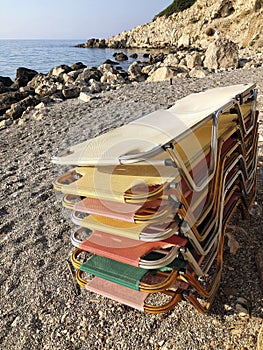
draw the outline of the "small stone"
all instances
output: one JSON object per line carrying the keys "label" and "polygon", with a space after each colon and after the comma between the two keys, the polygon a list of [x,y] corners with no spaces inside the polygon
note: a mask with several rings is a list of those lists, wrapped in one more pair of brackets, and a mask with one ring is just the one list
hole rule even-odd
{"label": "small stone", "polygon": [[240,296],[237,300],[237,303],[244,305],[247,305],[247,300],[245,298],[241,297]]}
{"label": "small stone", "polygon": [[38,104],[35,106],[35,109],[40,109],[45,107],[45,104],[42,102]]}
{"label": "small stone", "polygon": [[89,102],[91,99],[91,95],[84,92],[81,92],[79,96],[79,100],[80,100],[84,102]]}
{"label": "small stone", "polygon": [[239,316],[244,317],[248,315],[249,315],[249,313],[247,309],[242,305],[238,303],[236,305],[236,310],[239,314]]}

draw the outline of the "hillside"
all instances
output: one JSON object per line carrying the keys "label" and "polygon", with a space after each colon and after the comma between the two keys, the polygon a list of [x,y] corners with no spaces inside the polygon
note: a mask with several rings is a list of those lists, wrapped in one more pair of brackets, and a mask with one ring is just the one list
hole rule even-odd
{"label": "hillside", "polygon": [[263,0],[223,0],[217,1],[197,0],[191,7],[181,12],[166,16],[157,17],[151,22],[137,27],[129,31],[125,31],[104,41],[106,47],[119,48],[165,48],[192,47],[205,49],[211,41],[218,37],[224,37],[230,39],[238,44],[239,48],[253,48],[257,49],[263,47]]}

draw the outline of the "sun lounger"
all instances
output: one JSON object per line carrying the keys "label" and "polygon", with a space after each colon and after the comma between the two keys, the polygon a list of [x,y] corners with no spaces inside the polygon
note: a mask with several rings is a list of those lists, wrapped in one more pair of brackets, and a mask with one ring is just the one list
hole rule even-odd
{"label": "sun lounger", "polygon": [[[157,269],[166,266],[178,257],[179,253],[179,248],[185,246],[187,239],[174,235],[170,238],[163,241],[149,242],[144,242],[138,241],[124,237],[120,237],[99,231],[93,231],[83,228],[79,228],[71,234],[71,241],[74,246],[81,250],[115,260],[130,265],[150,269]],[[86,237],[80,240],[82,236]]]}
{"label": "sun lounger", "polygon": [[[190,95],[178,101],[174,106],[167,110],[160,110],[147,115],[124,126],[111,131],[105,134],[72,147],[67,151],[53,158],[54,163],[60,164],[88,166],[107,165],[117,165],[126,162],[137,162],[155,154],[164,146],[172,140],[181,138],[183,134],[197,128],[202,124],[212,119],[215,125],[224,107],[232,103],[240,104],[245,100],[253,97],[255,84],[241,84],[239,85],[212,89],[199,93]],[[215,137],[213,143],[217,140]]]}
{"label": "sun lounger", "polygon": [[95,138],[74,146],[53,158],[53,163],[77,166],[55,180],[55,188],[64,194],[63,205],[71,210],[72,221],[79,227],[71,234],[71,241],[75,248],[71,256],[72,264],[77,270],[76,275],[78,284],[87,289],[142,311],[153,313],[166,312],[175,306],[182,297],[190,302],[203,314],[208,311],[214,298],[222,275],[223,263],[224,236],[227,224],[238,208],[243,218],[247,218],[255,198],[256,186],[258,124],[256,106],[257,93],[254,84],[240,85],[212,89],[204,92],[190,95],[178,101],[170,109],[157,111]]}

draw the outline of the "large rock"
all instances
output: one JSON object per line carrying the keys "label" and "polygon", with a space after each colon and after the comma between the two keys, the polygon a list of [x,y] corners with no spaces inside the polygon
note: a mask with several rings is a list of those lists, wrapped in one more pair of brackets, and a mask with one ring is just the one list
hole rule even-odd
{"label": "large rock", "polygon": [[102,90],[103,85],[99,82],[93,79],[92,79],[88,82],[90,83],[89,90],[92,94],[101,92]]}
{"label": "large rock", "polygon": [[40,100],[33,96],[29,96],[24,99],[16,103],[12,104],[10,109],[6,111],[6,115],[11,119],[15,120],[21,117],[23,113],[28,107],[32,107],[38,104]]}
{"label": "large rock", "polygon": [[18,87],[22,87],[27,85],[38,73],[37,71],[23,67],[19,67],[16,72],[16,78],[14,82],[14,85]]}
{"label": "large rock", "polygon": [[16,103],[25,98],[30,95],[29,94],[28,92],[7,92],[0,95],[0,115],[2,115],[10,108],[12,104]]}
{"label": "large rock", "polygon": [[113,55],[116,61],[124,61],[128,60],[128,56],[122,52],[117,52],[119,53],[114,53]]}
{"label": "large rock", "polygon": [[0,83],[4,84],[3,85],[3,86],[8,87],[10,87],[13,83],[13,82],[10,77],[6,77],[0,76]]}
{"label": "large rock", "polygon": [[205,54],[204,66],[210,70],[215,70],[223,68],[237,68],[238,64],[238,45],[231,41],[227,39],[223,38],[219,38],[213,42],[209,45]]}
{"label": "large rock", "polygon": [[177,44],[178,48],[187,48],[190,46],[191,38],[190,40],[190,35],[188,34],[183,33],[179,39]]}
{"label": "large rock", "polygon": [[205,68],[199,67],[195,67],[189,72],[189,76],[192,78],[204,78],[207,74],[207,72],[203,69]]}
{"label": "large rock", "polygon": [[63,76],[64,73],[69,73],[72,69],[67,65],[62,65],[55,67],[50,70],[49,75],[52,75],[56,77],[60,77]]}
{"label": "large rock", "polygon": [[150,64],[154,64],[159,62],[163,62],[167,55],[163,52],[160,52],[156,54],[150,54],[148,58],[148,63]]}
{"label": "large rock", "polygon": [[174,67],[178,65],[179,63],[179,59],[177,55],[175,54],[168,54],[164,60],[163,61],[162,65],[165,66]]}
{"label": "large rock", "polygon": [[87,66],[81,62],[77,62],[73,64],[72,63],[71,67],[70,67],[72,71],[76,71],[82,69],[87,68]]}
{"label": "large rock", "polygon": [[45,79],[40,85],[35,88],[35,93],[41,96],[48,96],[52,95],[58,90],[58,86],[57,82],[52,80],[53,79]]}
{"label": "large rock", "polygon": [[80,89],[77,87],[73,85],[69,85],[71,86],[68,86],[62,89],[62,95],[67,99],[76,98],[78,97],[80,93]]}
{"label": "large rock", "polygon": [[201,55],[197,52],[195,52],[188,54],[186,57],[186,64],[189,69],[193,69],[195,67],[202,66],[202,59]]}
{"label": "large rock", "polygon": [[106,72],[105,72],[101,78],[100,81],[102,84],[106,83],[112,86],[121,85],[125,83],[125,79],[119,74],[115,74],[110,71]]}
{"label": "large rock", "polygon": [[78,76],[76,80],[77,81],[85,81],[87,84],[91,78],[92,79],[99,81],[102,75],[102,72],[98,69],[94,67],[88,67],[90,68],[85,68]]}
{"label": "large rock", "polygon": [[146,75],[142,73],[142,69],[140,64],[138,62],[134,62],[129,66],[128,70],[129,76],[131,81],[135,81],[140,82],[145,81],[146,77]]}
{"label": "large rock", "polygon": [[170,68],[168,67],[161,67],[156,70],[148,77],[147,81],[151,82],[155,82],[168,80],[176,76],[176,72]]}

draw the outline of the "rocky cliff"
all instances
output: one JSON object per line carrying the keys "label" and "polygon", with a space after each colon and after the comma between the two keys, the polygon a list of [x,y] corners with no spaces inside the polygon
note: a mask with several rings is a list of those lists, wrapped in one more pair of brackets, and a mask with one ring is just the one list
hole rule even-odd
{"label": "rocky cliff", "polygon": [[238,44],[239,48],[258,48],[263,46],[263,0],[221,0],[217,1],[205,0],[197,0],[190,8],[179,13],[175,13],[169,17],[158,17],[152,22],[137,27],[129,31],[125,31],[108,39],[88,41],[85,47],[96,47],[101,46],[115,48],[175,48],[186,47],[206,49],[210,43],[219,37],[224,37]]}

